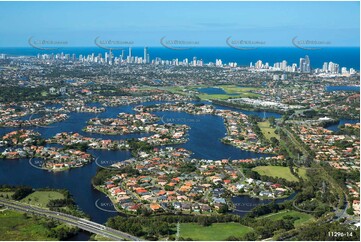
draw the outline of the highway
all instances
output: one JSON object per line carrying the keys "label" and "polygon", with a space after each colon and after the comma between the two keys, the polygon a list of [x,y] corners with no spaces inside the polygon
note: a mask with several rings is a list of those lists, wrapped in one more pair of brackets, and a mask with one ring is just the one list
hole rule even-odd
{"label": "highway", "polygon": [[117,241],[124,240],[136,241],[140,241],[141,239],[137,237],[131,235],[111,228],[105,226],[88,220],[63,213],[49,210],[14,201],[8,200],[9,199],[0,198],[0,205],[4,205],[7,208],[33,214],[44,216],[58,220],[58,221],[72,225],[89,232],[103,236]]}

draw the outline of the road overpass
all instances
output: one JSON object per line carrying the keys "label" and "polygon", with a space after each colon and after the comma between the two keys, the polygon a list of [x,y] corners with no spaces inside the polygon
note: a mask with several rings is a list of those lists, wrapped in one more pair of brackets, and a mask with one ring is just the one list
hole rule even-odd
{"label": "road overpass", "polygon": [[58,221],[72,225],[86,231],[106,237],[117,241],[121,240],[140,241],[141,239],[126,233],[122,232],[88,220],[67,214],[46,209],[33,206],[15,201],[10,200],[2,198],[0,198],[0,204],[10,209],[16,210],[28,213],[32,213],[38,215],[58,220]]}

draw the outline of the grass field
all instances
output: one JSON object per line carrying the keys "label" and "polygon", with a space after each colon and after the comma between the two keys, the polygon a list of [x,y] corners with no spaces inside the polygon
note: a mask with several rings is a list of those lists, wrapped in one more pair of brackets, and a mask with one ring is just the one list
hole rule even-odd
{"label": "grass field", "polygon": [[223,89],[226,93],[231,94],[251,94],[257,96],[259,95],[257,94],[251,93],[250,91],[256,90],[260,88],[248,87],[241,87],[234,85],[221,85],[217,87],[219,87]]}
{"label": "grass field", "polygon": [[61,193],[56,191],[36,191],[21,200],[21,202],[27,203],[33,205],[44,207],[46,207],[47,203],[51,200],[58,199],[63,199],[64,197],[65,196]]}
{"label": "grass field", "polygon": [[11,196],[15,193],[13,192],[0,192],[0,196],[6,198],[11,198]]}
{"label": "grass field", "polygon": [[1,240],[6,241],[15,241],[13,240],[19,241],[23,240],[28,241],[57,240],[48,236],[48,229],[42,225],[31,218],[26,218],[23,213],[9,210],[4,211],[0,212],[0,228]]}
{"label": "grass field", "polygon": [[306,170],[305,168],[299,168],[298,171],[299,176],[305,180],[307,179]]}
{"label": "grass field", "polygon": [[210,241],[217,241],[226,240],[230,236],[234,236],[239,237],[253,230],[252,228],[248,227],[235,223],[215,223],[210,226],[206,227],[193,223],[182,223],[180,226],[180,237],[187,238],[192,238],[193,240]]}
{"label": "grass field", "polygon": [[275,133],[275,131],[276,129],[271,127],[269,121],[266,121],[262,122],[258,122],[258,125],[262,132],[266,139],[267,138],[269,140],[273,137],[279,140],[280,139],[279,135]]}
{"label": "grass field", "polygon": [[215,86],[215,87],[223,89],[226,93],[227,94],[205,94],[203,93],[198,95],[199,98],[203,100],[212,99],[216,99],[225,100],[229,98],[235,98],[246,97],[250,98],[254,97],[258,97],[260,95],[251,92],[249,91],[255,90],[258,88],[246,87],[241,87],[234,85],[221,85],[219,86]]}
{"label": "grass field", "polygon": [[[290,171],[289,167],[277,166],[259,166],[252,169],[252,170],[257,172],[261,175],[265,175],[267,176],[283,178],[289,181],[298,181],[298,178],[293,175]],[[299,168],[299,172],[300,176],[304,175],[305,177],[306,173],[306,172],[304,168]]]}
{"label": "grass field", "polygon": [[289,215],[295,217],[295,216],[300,218],[294,222],[294,226],[297,227],[307,222],[310,222],[315,220],[313,216],[309,214],[297,211],[289,210],[284,210],[277,213],[272,214],[259,217],[259,219],[262,218],[268,218],[274,221],[282,219],[285,216]]}

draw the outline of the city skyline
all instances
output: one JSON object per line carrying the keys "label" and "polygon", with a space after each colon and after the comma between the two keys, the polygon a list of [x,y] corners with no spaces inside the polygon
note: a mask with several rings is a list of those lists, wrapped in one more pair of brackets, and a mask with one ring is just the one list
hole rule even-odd
{"label": "city skyline", "polygon": [[[143,47],[143,56],[133,55],[132,51],[132,47],[128,47],[127,56],[124,49],[122,49],[121,55],[115,55],[110,48],[108,52],[104,52],[104,59],[101,52],[88,54],[89,55],[81,54],[77,55],[74,53],[53,53],[37,54],[37,59],[50,60],[60,60],[71,61],[90,62],[102,64],[116,65],[133,64],[171,65],[176,66],[188,66],[201,67],[205,66],[214,67],[228,67],[232,68],[241,67],[247,67],[235,61],[228,62],[223,62],[219,56],[214,62],[212,61],[207,62],[202,59],[195,56],[192,58],[183,58],[163,59],[156,56],[151,59],[148,47]],[[350,68],[348,72],[347,68],[331,61],[326,61],[322,63],[322,68],[313,66],[311,66],[311,62],[309,56],[305,54],[304,58],[300,57],[298,66],[296,62],[291,64],[285,59],[280,62],[276,61],[272,63],[266,62],[264,64],[260,58],[253,67],[253,62],[250,62],[249,68],[287,72],[312,73],[310,72],[319,73],[340,74],[355,74],[357,70]],[[0,59],[6,59],[6,54],[0,54]]]}

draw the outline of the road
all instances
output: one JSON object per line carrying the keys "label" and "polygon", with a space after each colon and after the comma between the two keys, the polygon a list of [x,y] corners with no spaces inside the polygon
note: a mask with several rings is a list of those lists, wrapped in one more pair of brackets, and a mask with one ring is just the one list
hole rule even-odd
{"label": "road", "polygon": [[34,214],[44,216],[58,220],[58,221],[72,225],[89,232],[103,236],[117,241],[121,240],[140,241],[141,239],[137,237],[131,235],[111,228],[105,226],[88,220],[63,213],[49,210],[14,201],[8,200],[9,199],[0,198],[0,204],[11,209]]}
{"label": "road", "polygon": [[[345,204],[343,209],[337,209],[335,217],[333,220],[340,220],[340,219],[345,217],[347,218],[348,216],[346,212],[349,207],[349,204],[346,198],[347,198],[347,196],[340,186],[339,188],[340,190],[341,192],[338,194],[340,195],[342,191],[342,196],[340,196],[340,199],[343,199],[343,201]],[[309,152],[308,151],[304,149],[303,145],[299,143],[299,142],[287,128],[282,128],[282,129],[296,146],[301,149],[302,152],[308,156],[310,156]],[[338,184],[334,180],[332,177],[330,177],[326,170],[324,168],[320,167],[319,169],[323,169],[321,170],[328,176],[329,180],[329,182],[333,187],[334,189]]]}
{"label": "road", "polygon": [[310,155],[308,151],[304,148],[302,144],[300,144],[300,143],[287,128],[281,127],[280,127],[283,132],[286,133],[286,134],[296,146],[297,148],[301,149],[301,151],[309,157],[310,157]]}

